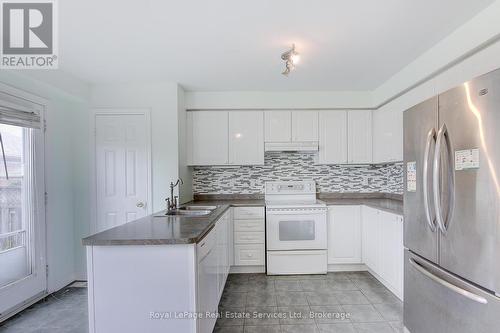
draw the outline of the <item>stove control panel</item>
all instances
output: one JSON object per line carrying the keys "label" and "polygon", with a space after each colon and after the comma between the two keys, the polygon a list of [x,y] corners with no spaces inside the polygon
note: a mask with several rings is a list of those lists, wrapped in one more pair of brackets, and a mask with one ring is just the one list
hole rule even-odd
{"label": "stove control panel", "polygon": [[266,195],[273,194],[280,194],[284,195],[289,194],[291,195],[296,194],[316,194],[316,186],[315,181],[290,181],[288,182],[265,182],[265,189]]}

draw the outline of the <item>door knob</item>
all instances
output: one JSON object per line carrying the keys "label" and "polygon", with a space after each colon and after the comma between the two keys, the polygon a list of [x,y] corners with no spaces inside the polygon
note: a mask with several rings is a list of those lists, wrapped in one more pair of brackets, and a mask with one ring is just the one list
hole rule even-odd
{"label": "door knob", "polygon": [[142,208],[146,205],[142,202],[139,202],[135,205],[137,206],[135,207]]}

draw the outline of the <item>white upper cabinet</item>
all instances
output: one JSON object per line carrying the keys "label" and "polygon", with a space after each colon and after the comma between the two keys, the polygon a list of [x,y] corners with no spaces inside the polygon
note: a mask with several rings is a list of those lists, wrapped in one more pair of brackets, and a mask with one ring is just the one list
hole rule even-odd
{"label": "white upper cabinet", "polygon": [[262,111],[191,111],[187,113],[187,135],[188,157],[188,165],[249,165],[264,164],[264,119]]}
{"label": "white upper cabinet", "polygon": [[348,112],[348,163],[353,164],[365,164],[372,163],[373,159],[372,158],[372,110],[352,110]]}
{"label": "white upper cabinet", "polygon": [[265,142],[318,142],[318,111],[265,111]]}
{"label": "white upper cabinet", "polygon": [[347,163],[348,152],[347,137],[347,111],[321,111],[319,114],[319,164],[343,164]]}
{"label": "white upper cabinet", "polygon": [[262,111],[229,111],[229,164],[240,165],[249,165],[264,164],[264,117]]}
{"label": "white upper cabinet", "polygon": [[228,163],[228,111],[193,111],[187,113],[187,133],[188,155],[188,165],[224,165]]}
{"label": "white upper cabinet", "polygon": [[350,264],[361,263],[361,249],[362,245],[361,240],[361,206],[328,206],[328,264]]}
{"label": "white upper cabinet", "polygon": [[292,111],[291,115],[292,121],[292,142],[305,142],[318,141],[318,111]]}
{"label": "white upper cabinet", "polygon": [[265,142],[290,142],[292,137],[291,128],[292,130],[291,121],[291,111],[264,111],[265,123]]}
{"label": "white upper cabinet", "polygon": [[403,111],[383,108],[373,112],[373,157],[374,163],[380,163],[402,161],[403,159]]}

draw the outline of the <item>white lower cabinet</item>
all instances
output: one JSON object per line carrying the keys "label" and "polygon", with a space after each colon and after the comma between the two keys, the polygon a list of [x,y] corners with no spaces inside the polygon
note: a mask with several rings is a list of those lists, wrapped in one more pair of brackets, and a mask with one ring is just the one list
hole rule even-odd
{"label": "white lower cabinet", "polygon": [[381,257],[380,252],[380,236],[381,232],[379,215],[380,211],[376,209],[364,206],[362,208],[362,259],[365,264],[374,271],[379,271],[380,264],[379,261]]}
{"label": "white lower cabinet", "polygon": [[350,206],[329,206],[328,211],[328,264],[361,264],[361,206]]}
{"label": "white lower cabinet", "polygon": [[[197,245],[197,256],[198,260],[197,269],[197,311],[204,314],[209,313],[217,314],[218,306],[229,272],[230,266],[230,258],[232,254],[232,246],[230,234],[230,215],[230,211],[227,211],[216,223],[212,230]],[[206,316],[202,316],[197,323],[197,332],[202,333],[211,333],[215,325],[216,317]]]}
{"label": "white lower cabinet", "polygon": [[264,259],[265,255],[264,244],[251,244],[253,245],[237,244],[235,242],[235,266],[245,266],[252,265],[250,266],[260,265],[264,265]]}
{"label": "white lower cabinet", "polygon": [[399,297],[403,299],[403,272],[404,268],[403,225],[403,217],[399,215],[390,213],[377,209],[365,206],[329,206],[328,225],[328,264],[365,264],[381,281],[385,285]]}
{"label": "white lower cabinet", "polygon": [[261,266],[265,265],[265,217],[264,207],[233,207],[233,213],[234,219],[233,223],[234,227],[234,266]]}
{"label": "white lower cabinet", "polygon": [[390,213],[369,207],[362,206],[362,261],[377,275],[381,278],[383,283],[400,298],[403,299],[403,277],[404,261],[403,256],[404,252],[403,243],[403,223],[402,216]]}
{"label": "white lower cabinet", "polygon": [[[198,285],[197,290],[198,312],[203,314],[217,312],[218,304],[218,292],[217,255],[217,241],[214,228],[197,246],[198,264]],[[199,319],[197,332],[202,333],[211,333],[215,325],[216,319],[205,316]]]}

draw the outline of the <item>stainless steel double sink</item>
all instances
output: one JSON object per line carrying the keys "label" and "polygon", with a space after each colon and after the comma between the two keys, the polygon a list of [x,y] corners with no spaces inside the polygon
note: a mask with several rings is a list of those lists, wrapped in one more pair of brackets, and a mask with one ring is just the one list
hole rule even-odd
{"label": "stainless steel double sink", "polygon": [[164,215],[173,216],[203,216],[211,214],[217,207],[218,206],[212,206],[190,205],[186,205],[188,206],[183,206],[178,208],[174,210],[169,211]]}

